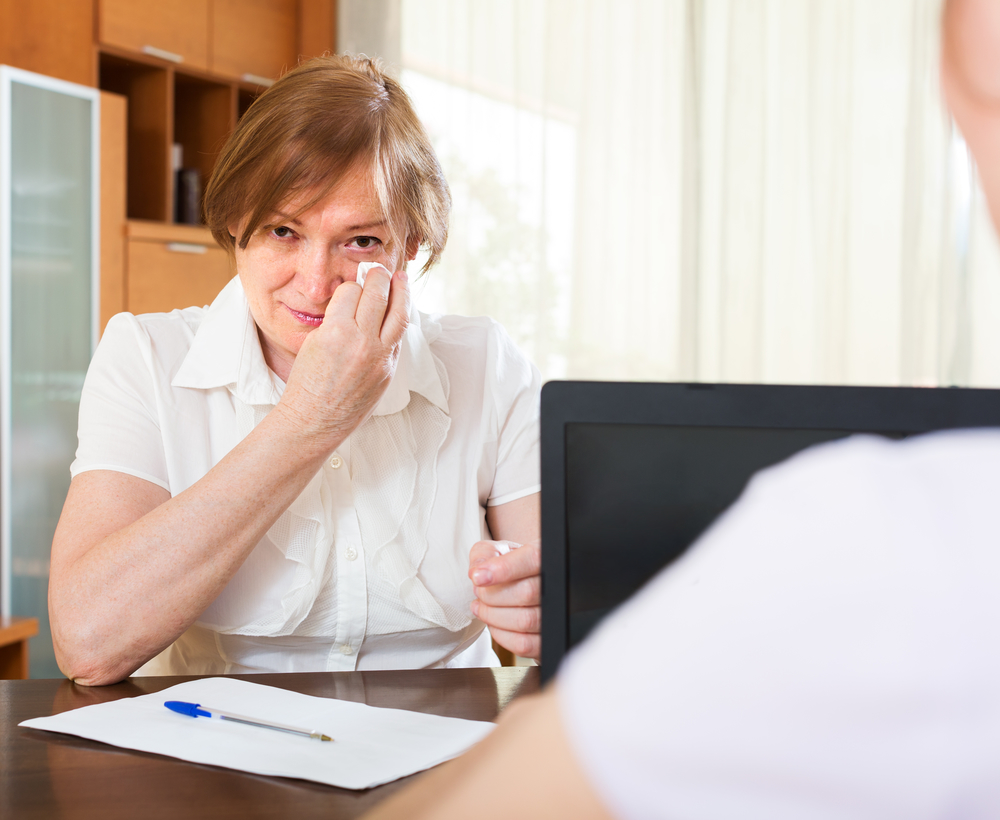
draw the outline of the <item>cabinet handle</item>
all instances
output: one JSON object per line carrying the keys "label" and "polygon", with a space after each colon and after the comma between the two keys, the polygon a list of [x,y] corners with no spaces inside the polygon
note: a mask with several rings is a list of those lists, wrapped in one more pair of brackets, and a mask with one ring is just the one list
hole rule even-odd
{"label": "cabinet handle", "polygon": [[177,63],[183,62],[183,56],[178,54],[161,49],[154,46],[146,45],[142,48],[142,53],[172,62]]}
{"label": "cabinet handle", "polygon": [[207,248],[203,245],[191,243],[171,242],[166,244],[166,250],[173,252],[196,254],[203,254],[207,252]]}
{"label": "cabinet handle", "polygon": [[271,87],[276,82],[272,79],[250,73],[244,73],[240,79],[245,82],[265,87]]}

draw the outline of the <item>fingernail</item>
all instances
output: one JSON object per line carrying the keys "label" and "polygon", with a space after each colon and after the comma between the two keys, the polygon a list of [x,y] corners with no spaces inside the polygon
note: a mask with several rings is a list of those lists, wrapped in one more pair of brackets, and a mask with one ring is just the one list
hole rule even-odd
{"label": "fingernail", "polygon": [[472,579],[475,584],[480,586],[493,584],[493,573],[487,568],[477,568],[473,573]]}

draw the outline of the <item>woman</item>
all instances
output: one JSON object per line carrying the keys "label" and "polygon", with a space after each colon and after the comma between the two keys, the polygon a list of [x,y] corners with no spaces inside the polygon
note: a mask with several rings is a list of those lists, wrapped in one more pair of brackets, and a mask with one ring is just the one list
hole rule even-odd
{"label": "woman", "polygon": [[[334,57],[309,61],[285,76],[251,106],[224,149],[206,191],[206,217],[214,236],[233,254],[238,274],[209,307],[136,317],[124,313],[111,320],[89,370],[80,410],[80,442],[71,485],[51,550],[50,613],[57,660],[68,677],[85,684],[111,683],[131,674],[196,674],[481,665],[495,662],[484,622],[497,641],[520,654],[538,656],[539,594],[537,421],[538,375],[493,321],[448,316],[436,321],[411,310],[406,268],[422,244],[430,251],[426,269],[438,259],[446,238],[450,196],[429,142],[402,89],[370,61]],[[360,262],[377,263],[361,288],[355,281]]]}

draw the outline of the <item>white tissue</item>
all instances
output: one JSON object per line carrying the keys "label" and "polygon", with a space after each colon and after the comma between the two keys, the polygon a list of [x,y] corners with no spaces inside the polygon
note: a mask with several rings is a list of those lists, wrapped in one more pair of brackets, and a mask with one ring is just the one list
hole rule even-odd
{"label": "white tissue", "polygon": [[513,549],[520,548],[522,545],[518,543],[504,540],[506,541],[499,541],[495,542],[499,555],[506,555]]}
{"label": "white tissue", "polygon": [[383,265],[377,262],[361,262],[358,266],[356,278],[356,283],[363,287],[365,282],[366,277],[369,271],[374,268],[381,268],[391,275],[393,274]]}

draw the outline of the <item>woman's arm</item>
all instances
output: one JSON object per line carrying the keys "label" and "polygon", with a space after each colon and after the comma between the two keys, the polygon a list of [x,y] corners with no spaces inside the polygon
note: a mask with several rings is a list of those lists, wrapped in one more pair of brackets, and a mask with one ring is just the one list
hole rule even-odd
{"label": "woman's arm", "polygon": [[394,277],[391,295],[388,276],[371,273],[363,293],[358,287],[338,288],[327,310],[327,321],[305,338],[282,400],[248,436],[199,481],[175,497],[144,480],[108,471],[85,472],[74,478],[53,540],[49,603],[57,661],[69,678],[92,686],[121,680],[171,643],[191,625],[223,589],[264,534],[315,475],[323,461],[370,412],[391,378],[409,311],[405,280]]}
{"label": "woman's arm", "polygon": [[[512,502],[487,508],[486,520],[495,541],[476,542],[471,552],[469,575],[473,582],[477,600],[472,603],[473,614],[487,624],[495,641],[518,656],[540,658],[541,595],[540,494],[536,493]],[[503,554],[496,541],[507,541],[521,546]]]}
{"label": "woman's arm", "polygon": [[252,433],[195,485],[174,498],[157,485],[128,475],[109,471],[84,472],[73,480],[53,541],[50,584],[50,614],[56,658],[65,674],[80,683],[94,685],[118,682],[170,644],[190,626],[225,586],[263,535],[319,469],[327,449],[300,438],[274,410]]}
{"label": "woman's arm", "polygon": [[559,710],[557,689],[551,687],[541,694],[516,700],[502,715],[494,732],[466,754],[423,775],[412,785],[375,807],[365,820],[378,820],[434,818],[440,820],[474,818],[481,820],[516,818],[573,818],[577,820],[610,820],[611,816],[600,801],[577,762],[564,730]]}

